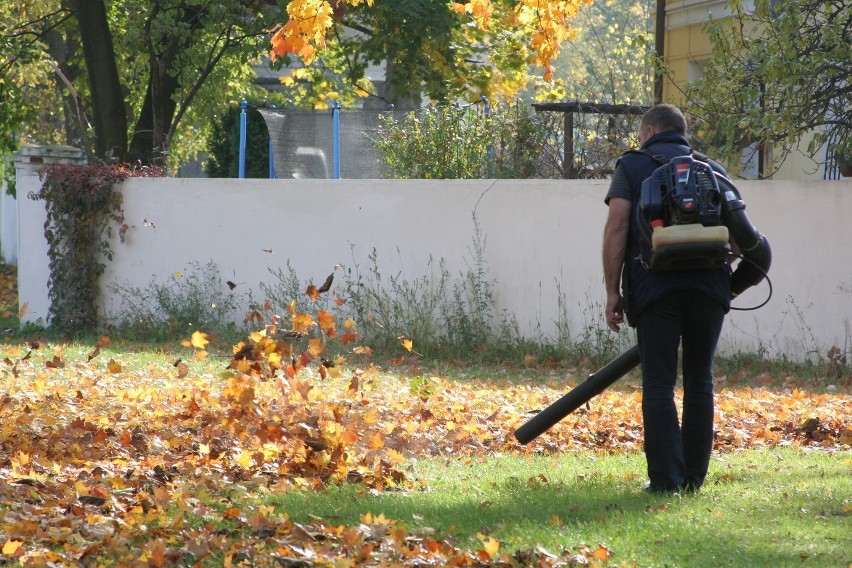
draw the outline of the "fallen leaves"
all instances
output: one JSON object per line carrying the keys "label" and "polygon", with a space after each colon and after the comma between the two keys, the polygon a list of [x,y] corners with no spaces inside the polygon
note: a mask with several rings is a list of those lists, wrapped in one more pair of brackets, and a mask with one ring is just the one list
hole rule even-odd
{"label": "fallen leaves", "polygon": [[[246,507],[233,492],[286,491],[292,488],[320,489],[330,484],[359,482],[375,491],[416,486],[422,481],[407,479],[405,461],[417,457],[549,453],[580,451],[636,452],[641,446],[640,393],[627,385],[608,390],[525,447],[516,443],[512,433],[532,415],[564,394],[572,377],[541,386],[496,384],[487,380],[452,381],[440,376],[386,373],[375,367],[351,368],[342,359],[306,366],[324,345],[308,338],[276,339],[266,331],[253,334],[235,349],[231,367],[218,376],[196,374],[183,361],[164,360],[164,373],[132,371],[126,363],[83,356],[79,360],[38,343],[7,349],[0,386],[0,500],[3,559],[72,565],[109,557],[117,565],[164,566],[220,558],[233,565],[266,558],[270,564],[362,565],[365,558],[381,557],[389,564],[496,565],[522,561],[541,566],[607,561],[612,553],[603,545],[560,555],[538,550],[510,553],[508,545],[486,535],[473,550],[460,550],[448,542],[408,533],[400,522],[377,515],[365,516],[357,526],[292,523],[283,513]],[[757,389],[722,390],[717,396],[715,450],[781,445],[833,448],[849,445],[852,408],[848,395]],[[191,349],[208,348],[208,336],[198,331],[188,343]],[[218,510],[198,497],[216,495],[223,505]],[[307,360],[292,346],[303,342]],[[549,522],[556,527],[565,521],[555,516]],[[528,482],[547,484],[543,475]]]}

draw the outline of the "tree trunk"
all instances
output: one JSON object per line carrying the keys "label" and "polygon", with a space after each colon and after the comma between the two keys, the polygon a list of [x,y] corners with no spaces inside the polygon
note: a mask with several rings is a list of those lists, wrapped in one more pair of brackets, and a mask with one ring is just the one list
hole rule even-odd
{"label": "tree trunk", "polygon": [[89,143],[86,130],[83,103],[76,91],[71,87],[77,79],[83,72],[78,59],[80,46],[79,37],[70,33],[64,35],[54,29],[45,33],[44,38],[50,56],[56,63],[58,76],[54,81],[57,93],[62,102],[63,112],[61,117],[64,133],[64,144],[84,149]]}
{"label": "tree trunk", "polygon": [[393,104],[396,110],[414,110],[421,106],[422,98],[418,84],[411,84],[409,77],[400,74],[393,60],[394,54],[387,55],[385,74],[385,81],[382,96],[388,103]]}
{"label": "tree trunk", "polygon": [[125,161],[127,152],[128,124],[112,39],[106,16],[106,10],[103,0],[73,0],[71,4],[79,26],[91,93],[93,123],[96,137],[96,153],[99,158]]}
{"label": "tree trunk", "polygon": [[162,75],[156,72],[157,66],[152,65],[146,95],[130,142],[129,161],[146,164],[161,163],[165,154],[167,142],[166,137],[175,114],[176,104],[171,96],[179,87],[177,80],[166,73]]}
{"label": "tree trunk", "polygon": [[181,89],[180,81],[169,72],[180,54],[193,43],[193,34],[201,23],[199,10],[183,5],[182,21],[189,24],[189,33],[183,36],[179,35],[154,37],[151,24],[158,16],[160,9],[156,6],[150,15],[145,29],[149,60],[149,76],[146,94],[130,143],[130,161],[140,161],[145,164],[158,163],[162,162],[170,142],[168,138],[177,107],[173,95]]}

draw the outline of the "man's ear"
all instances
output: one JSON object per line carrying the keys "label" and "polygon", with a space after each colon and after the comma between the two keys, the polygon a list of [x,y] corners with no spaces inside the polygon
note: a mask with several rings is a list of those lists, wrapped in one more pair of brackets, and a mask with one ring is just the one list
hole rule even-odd
{"label": "man's ear", "polygon": [[658,133],[658,129],[652,125],[645,125],[640,127],[640,140],[643,142],[647,140],[653,136]]}

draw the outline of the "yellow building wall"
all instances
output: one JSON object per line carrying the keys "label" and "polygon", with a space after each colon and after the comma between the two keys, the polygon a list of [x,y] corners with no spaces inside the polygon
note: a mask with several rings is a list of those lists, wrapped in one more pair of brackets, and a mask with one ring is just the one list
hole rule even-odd
{"label": "yellow building wall", "polygon": [[[683,104],[682,88],[691,80],[698,78],[701,73],[700,68],[704,60],[710,57],[712,50],[709,39],[702,29],[712,13],[713,18],[718,20],[731,15],[726,3],[715,0],[666,0],[666,31],[664,47],[664,61],[671,74],[663,83],[662,101],[674,104]],[[822,179],[823,165],[801,152],[794,150],[781,166],[772,175],[773,179],[800,181]],[[812,133],[800,142],[800,147],[804,149],[812,138]],[[776,149],[776,155],[781,154]]]}

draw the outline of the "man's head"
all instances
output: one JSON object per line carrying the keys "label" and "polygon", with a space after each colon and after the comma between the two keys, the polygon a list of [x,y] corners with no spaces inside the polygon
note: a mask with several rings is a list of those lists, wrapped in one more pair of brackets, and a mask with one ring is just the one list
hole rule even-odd
{"label": "man's head", "polygon": [[641,120],[638,135],[641,144],[652,136],[658,133],[665,132],[674,132],[678,134],[685,135],[687,130],[687,125],[685,117],[677,107],[669,104],[660,104],[653,107],[644,114]]}

